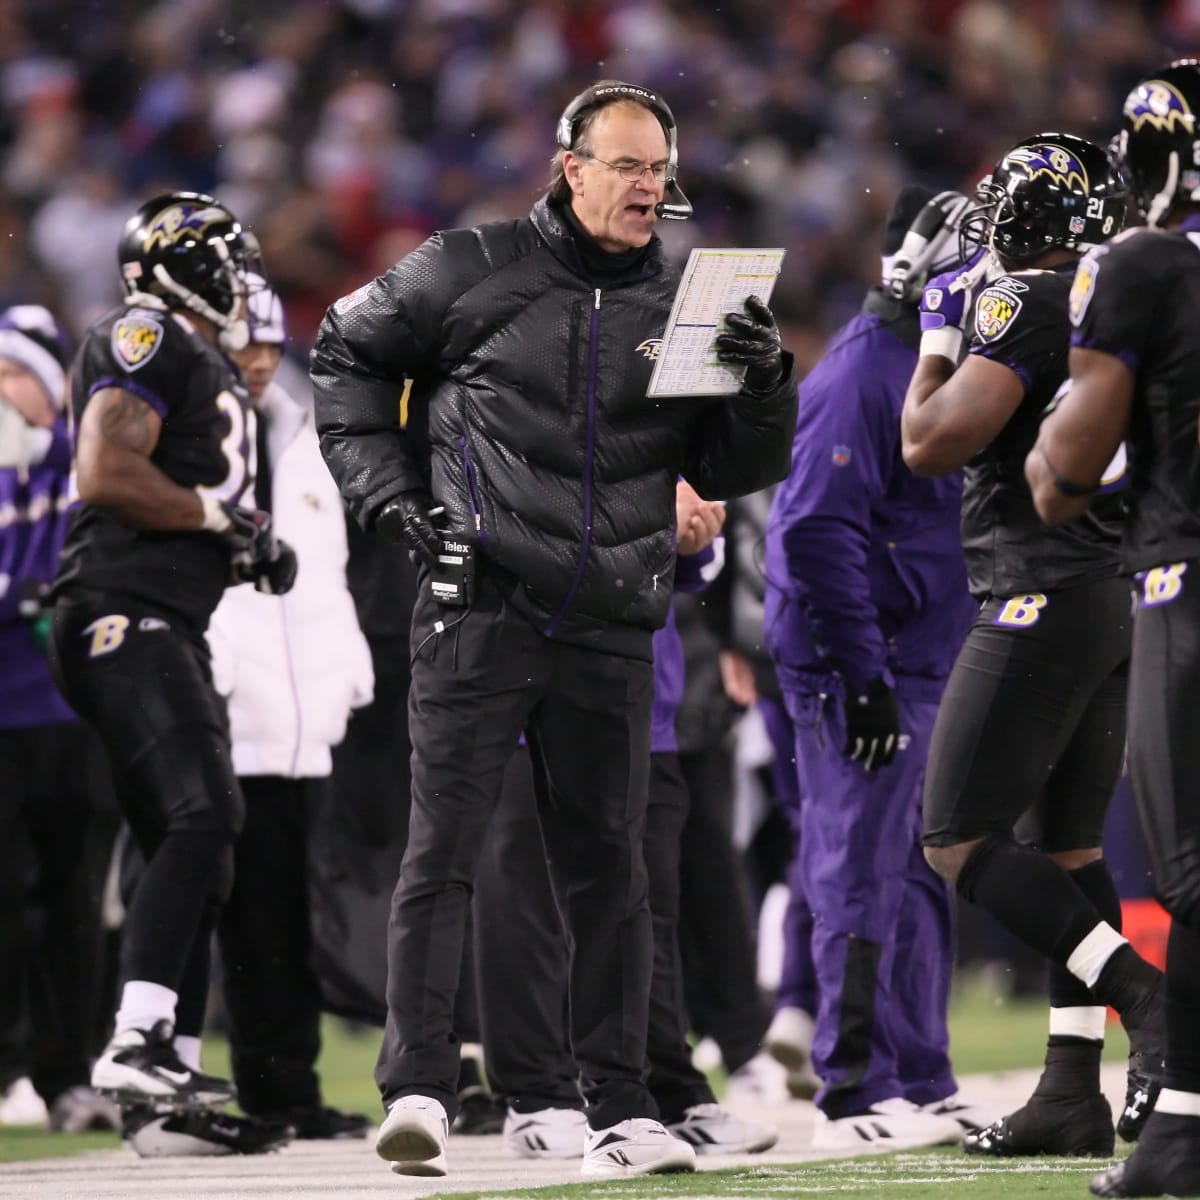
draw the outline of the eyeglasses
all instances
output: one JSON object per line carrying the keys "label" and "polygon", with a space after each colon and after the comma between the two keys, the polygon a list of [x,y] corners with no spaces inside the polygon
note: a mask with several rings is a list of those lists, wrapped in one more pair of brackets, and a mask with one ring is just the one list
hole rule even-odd
{"label": "eyeglasses", "polygon": [[665,182],[674,178],[674,173],[669,159],[650,164],[643,164],[628,160],[621,160],[616,163],[601,159],[589,152],[585,152],[581,156],[612,169],[624,180],[631,183],[639,183],[648,169],[656,182]]}

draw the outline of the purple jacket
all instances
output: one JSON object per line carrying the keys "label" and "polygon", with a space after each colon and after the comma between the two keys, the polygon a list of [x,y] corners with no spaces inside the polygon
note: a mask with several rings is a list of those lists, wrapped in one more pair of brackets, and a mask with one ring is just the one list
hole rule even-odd
{"label": "purple jacket", "polygon": [[[677,629],[673,605],[668,610],[666,624],[654,633],[652,643],[654,674],[654,698],[652,710],[651,753],[669,753],[677,751],[676,718],[683,697],[685,680],[683,644]],[[720,536],[713,545],[693,555],[677,557],[674,584],[675,591],[694,592],[703,590],[723,566],[723,542]]]}
{"label": "purple jacket", "polygon": [[76,720],[75,714],[55,689],[44,652],[34,642],[32,622],[18,614],[23,593],[53,580],[66,531],[70,454],[65,417],[56,424],[49,453],[42,463],[27,470],[0,469],[0,728],[21,728]]}
{"label": "purple jacket", "polygon": [[827,691],[838,686],[838,675],[860,694],[867,682],[879,676],[902,693],[937,697],[977,608],[968,593],[959,532],[961,478],[925,479],[913,475],[902,462],[899,421],[904,395],[917,358],[915,317],[896,306],[893,314],[875,292],[861,313],[844,327],[802,385],[791,472],[775,493],[766,536],[766,638],[785,689]]}

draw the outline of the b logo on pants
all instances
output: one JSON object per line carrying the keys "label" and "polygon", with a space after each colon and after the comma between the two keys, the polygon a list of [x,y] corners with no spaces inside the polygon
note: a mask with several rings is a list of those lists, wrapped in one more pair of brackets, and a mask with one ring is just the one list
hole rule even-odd
{"label": "b logo on pants", "polygon": [[1041,614],[1041,609],[1047,604],[1047,598],[1043,593],[1012,597],[1006,601],[994,619],[994,624],[1012,627],[1028,627],[1036,623]]}
{"label": "b logo on pants", "polygon": [[119,613],[98,618],[86,627],[83,632],[83,636],[92,635],[87,657],[94,658],[108,654],[118,649],[124,641],[126,631],[130,624],[129,618]]}
{"label": "b logo on pants", "polygon": [[1168,603],[1178,597],[1182,590],[1182,577],[1187,568],[1187,563],[1174,563],[1166,566],[1151,568],[1145,572],[1143,578],[1142,603],[1146,606],[1155,606]]}

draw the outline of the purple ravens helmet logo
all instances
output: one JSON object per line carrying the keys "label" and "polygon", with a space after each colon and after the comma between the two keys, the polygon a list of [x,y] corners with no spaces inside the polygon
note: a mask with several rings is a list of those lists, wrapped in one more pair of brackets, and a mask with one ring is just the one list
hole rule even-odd
{"label": "purple ravens helmet logo", "polygon": [[1131,92],[1124,103],[1123,114],[1134,133],[1146,126],[1170,133],[1180,130],[1190,134],[1194,128],[1194,116],[1182,94],[1170,83],[1156,79],[1144,82]]}
{"label": "purple ravens helmet logo", "polygon": [[1048,177],[1050,181],[1072,190],[1088,192],[1089,188],[1088,173],[1080,160],[1074,153],[1059,145],[1047,143],[1016,148],[1006,157],[1023,165],[1030,179]]}
{"label": "purple ravens helmet logo", "polygon": [[147,253],[159,246],[168,246],[191,234],[200,240],[211,225],[229,221],[229,214],[222,209],[206,205],[179,203],[160,211],[147,226],[143,242],[143,252]]}

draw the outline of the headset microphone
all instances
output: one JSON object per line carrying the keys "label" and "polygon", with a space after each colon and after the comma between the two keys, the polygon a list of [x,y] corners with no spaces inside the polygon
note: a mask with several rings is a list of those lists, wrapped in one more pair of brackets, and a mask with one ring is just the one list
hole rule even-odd
{"label": "headset microphone", "polygon": [[669,180],[666,185],[664,200],[656,204],[654,211],[657,217],[672,220],[685,220],[693,215],[693,207],[675,180]]}
{"label": "headset microphone", "polygon": [[565,109],[559,120],[556,132],[556,142],[562,150],[571,150],[575,145],[580,125],[585,115],[597,107],[627,97],[636,97],[647,105],[660,121],[668,139],[668,158],[669,176],[664,191],[664,200],[654,206],[656,217],[672,220],[685,220],[693,215],[693,207],[673,177],[678,163],[677,129],[671,109],[662,98],[648,89],[614,80],[607,80],[593,85],[576,96]]}

